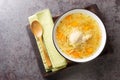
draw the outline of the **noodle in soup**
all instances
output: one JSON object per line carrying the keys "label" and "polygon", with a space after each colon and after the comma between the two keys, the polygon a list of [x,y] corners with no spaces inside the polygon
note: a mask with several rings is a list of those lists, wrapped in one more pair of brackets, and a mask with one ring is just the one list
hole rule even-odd
{"label": "noodle in soup", "polygon": [[56,40],[59,47],[65,54],[73,58],[86,58],[90,56],[97,50],[100,45],[101,39],[101,31],[98,24],[96,20],[90,16],[86,14],[80,13],[72,13],[74,14],[70,14],[62,19],[58,25],[56,31]]}

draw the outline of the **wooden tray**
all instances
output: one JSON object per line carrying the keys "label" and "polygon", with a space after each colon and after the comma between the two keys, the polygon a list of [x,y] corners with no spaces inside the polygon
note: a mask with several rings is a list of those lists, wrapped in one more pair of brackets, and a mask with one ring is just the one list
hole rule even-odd
{"label": "wooden tray", "polygon": [[[27,27],[27,31],[30,38],[31,44],[33,46],[34,52],[36,56],[39,68],[40,68],[40,71],[44,78],[51,79],[51,76],[56,75],[54,74],[61,72],[59,71],[63,71],[67,69],[72,68],[72,66],[74,66],[78,64],[78,63],[73,62],[69,61],[68,60],[68,64],[67,67],[58,71],[54,72],[46,72],[44,69],[44,68],[41,57],[40,56],[39,51],[37,46],[36,41],[33,34],[31,32],[29,28],[29,24]],[[100,12],[96,4],[92,4],[94,5],[91,5],[87,7],[83,8],[93,12],[94,13],[100,18],[101,18],[101,19],[104,23],[103,18],[104,17],[102,17]],[[59,16],[55,16],[57,17],[53,17],[53,18],[54,23]],[[105,47],[104,51],[105,50],[104,52],[106,53],[107,49]],[[110,49],[110,46],[108,45],[107,44],[106,42],[106,46],[109,46]]]}

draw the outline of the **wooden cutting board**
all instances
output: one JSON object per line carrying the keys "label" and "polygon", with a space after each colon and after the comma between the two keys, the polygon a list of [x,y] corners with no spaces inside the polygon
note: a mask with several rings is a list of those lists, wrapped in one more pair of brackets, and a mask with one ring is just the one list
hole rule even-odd
{"label": "wooden cutting board", "polygon": [[[66,70],[67,72],[67,69],[72,68],[72,66],[74,66],[78,64],[78,63],[73,62],[69,61],[68,60],[68,64],[67,67],[58,71],[54,72],[46,72],[44,69],[44,68],[41,57],[40,57],[37,45],[36,46],[36,42],[32,33],[31,33],[29,28],[27,27],[28,34],[30,38],[31,43],[33,47],[34,51],[35,54],[37,59],[38,65],[42,74],[44,78],[50,79],[50,77],[56,75],[54,74],[61,72],[59,71],[63,71]],[[84,8],[85,9],[90,11],[94,13],[104,22],[103,20],[104,20],[102,16],[101,17],[101,13],[99,9],[96,4],[92,4],[94,5],[90,5]],[[54,18],[53,16],[53,20],[54,22],[61,16],[55,16]]]}

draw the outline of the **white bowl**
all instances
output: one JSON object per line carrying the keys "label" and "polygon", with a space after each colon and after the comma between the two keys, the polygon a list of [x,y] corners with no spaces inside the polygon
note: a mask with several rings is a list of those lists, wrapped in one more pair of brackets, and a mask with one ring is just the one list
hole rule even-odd
{"label": "white bowl", "polygon": [[[71,10],[62,15],[56,22],[53,30],[53,42],[56,48],[60,54],[69,60],[76,62],[85,62],[95,59],[99,54],[100,56],[100,54],[104,48],[106,43],[106,32],[105,27],[103,23],[97,15],[87,10],[83,9],[73,9],[75,10]],[[86,58],[80,59],[76,59],[69,56],[64,53],[59,47],[56,41],[56,36],[55,35],[57,27],[61,20],[65,17],[70,14],[72,14],[73,13],[82,13],[86,14],[90,16],[96,20],[101,30],[102,36],[101,42],[99,48],[95,51],[97,52],[95,52],[90,56]]]}

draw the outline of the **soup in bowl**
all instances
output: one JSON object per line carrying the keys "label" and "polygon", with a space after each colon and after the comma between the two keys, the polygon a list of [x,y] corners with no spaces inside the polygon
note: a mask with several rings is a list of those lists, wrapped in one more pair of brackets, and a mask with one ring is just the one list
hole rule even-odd
{"label": "soup in bowl", "polygon": [[53,42],[56,48],[61,55],[70,60],[76,62],[86,62],[91,60],[95,58],[101,53],[104,48],[106,41],[106,33],[105,28],[101,20],[93,13],[87,10],[81,9],[76,9],[69,11],[64,14],[56,21],[53,31]]}

